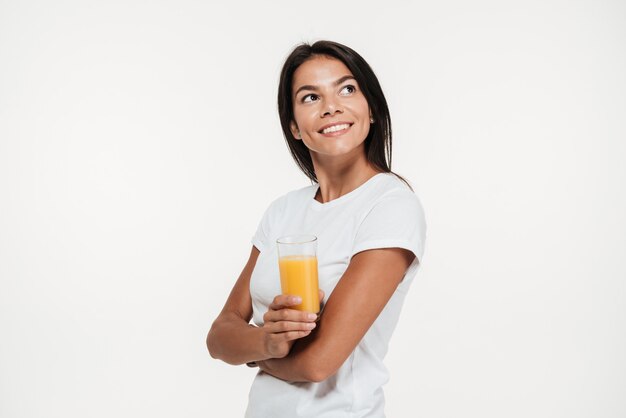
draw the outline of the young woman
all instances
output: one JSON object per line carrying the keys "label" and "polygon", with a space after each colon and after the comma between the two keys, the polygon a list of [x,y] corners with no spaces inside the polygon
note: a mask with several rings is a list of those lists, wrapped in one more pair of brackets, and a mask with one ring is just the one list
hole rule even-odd
{"label": "young woman", "polygon": [[[274,201],[266,211],[253,238],[250,257],[223,308],[208,334],[207,345],[211,355],[228,363],[258,366],[259,370],[250,391],[246,417],[271,418],[290,417],[332,418],[343,417],[384,417],[383,385],[389,379],[383,360],[406,294],[422,258],[426,229],[423,211],[418,199],[403,179],[391,172],[391,127],[388,106],[376,76],[365,60],[349,47],[329,41],[297,46],[288,57],[282,69],[278,94],[279,113],[285,138],[294,160],[314,184],[288,193]],[[315,235],[318,239],[318,259],[321,296],[328,295],[321,316],[290,309],[301,302],[295,295],[281,295],[276,239],[282,236],[298,233]]]}

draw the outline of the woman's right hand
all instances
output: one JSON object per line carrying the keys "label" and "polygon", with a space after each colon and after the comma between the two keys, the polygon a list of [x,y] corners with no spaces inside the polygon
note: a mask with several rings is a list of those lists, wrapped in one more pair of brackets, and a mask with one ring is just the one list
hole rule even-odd
{"label": "woman's right hand", "polygon": [[[283,358],[287,355],[296,340],[308,336],[316,326],[317,315],[307,312],[291,309],[289,308],[301,303],[300,297],[288,295],[278,295],[274,299],[268,310],[264,315],[264,323],[261,328],[265,331],[265,336],[264,340],[266,350],[272,358]],[[323,299],[323,292],[320,290],[320,300]]]}

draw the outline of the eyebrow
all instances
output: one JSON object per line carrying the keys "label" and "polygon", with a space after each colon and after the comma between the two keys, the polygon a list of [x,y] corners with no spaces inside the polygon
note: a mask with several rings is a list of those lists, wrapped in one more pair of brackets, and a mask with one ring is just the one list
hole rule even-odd
{"label": "eyebrow", "polygon": [[[299,87],[295,93],[294,92],[294,97],[297,96],[300,91],[305,90],[317,91],[320,89],[316,86],[310,85],[304,85],[300,87]],[[357,80],[351,75],[345,75],[340,78],[334,82],[334,86],[337,86],[350,79]]]}

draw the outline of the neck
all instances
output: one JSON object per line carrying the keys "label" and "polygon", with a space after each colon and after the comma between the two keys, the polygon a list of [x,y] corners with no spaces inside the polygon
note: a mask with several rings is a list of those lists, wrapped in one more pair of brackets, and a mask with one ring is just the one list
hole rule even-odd
{"label": "neck", "polygon": [[344,195],[351,192],[382,171],[371,165],[367,160],[363,151],[363,153],[354,157],[347,156],[344,158],[339,158],[335,157],[327,159],[322,158],[316,154],[312,154],[312,160],[319,186],[318,194],[314,198],[322,203],[327,203]]}

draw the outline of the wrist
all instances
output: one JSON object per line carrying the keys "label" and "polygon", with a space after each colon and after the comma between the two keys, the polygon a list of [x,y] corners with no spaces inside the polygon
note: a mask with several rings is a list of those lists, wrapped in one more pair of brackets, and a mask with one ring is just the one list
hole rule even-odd
{"label": "wrist", "polygon": [[267,335],[262,328],[263,327],[258,327],[254,325],[250,325],[256,333],[257,337],[257,341],[256,346],[258,350],[256,357],[249,363],[255,363],[261,360],[264,360],[273,357],[269,351],[267,341]]}

